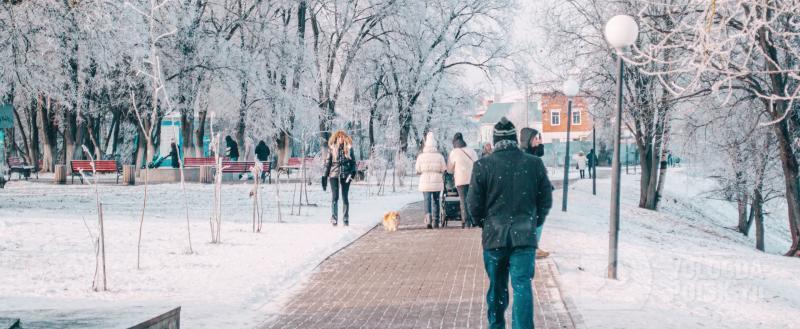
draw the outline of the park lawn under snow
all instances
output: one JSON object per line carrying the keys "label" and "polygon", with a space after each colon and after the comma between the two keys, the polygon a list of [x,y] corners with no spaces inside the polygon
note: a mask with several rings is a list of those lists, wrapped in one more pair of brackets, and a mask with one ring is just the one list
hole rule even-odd
{"label": "park lawn under snow", "polygon": [[[543,233],[542,247],[551,252],[559,268],[564,295],[574,301],[588,328],[798,328],[796,314],[800,307],[800,259],[780,256],[790,246],[785,209],[778,201],[767,205],[773,211],[765,220],[767,253],[756,251],[754,240],[729,229],[737,223],[735,204],[707,199],[701,194],[714,188],[713,181],[690,173],[689,169],[678,168],[669,170],[665,188],[665,195],[658,212],[638,208],[638,175],[622,175],[622,199],[619,241],[619,280],[607,280],[610,179],[598,179],[597,197],[591,194],[591,180],[583,180],[570,185],[569,212],[563,213],[558,206],[552,210]],[[561,193],[554,193],[554,205],[561,205]]]}
{"label": "park lawn under snow", "polygon": [[126,328],[180,305],[182,328],[251,328],[265,320],[267,314],[274,311],[291,292],[322,260],[359,237],[377,224],[384,212],[397,209],[421,197],[408,187],[388,196],[367,196],[367,187],[355,185],[351,188],[351,227],[330,227],[330,192],[323,192],[319,185],[310,186],[308,199],[318,207],[303,207],[301,215],[289,215],[292,185],[282,184],[283,222],[278,224],[274,195],[274,185],[264,185],[265,223],[261,233],[252,233],[252,200],[248,196],[251,186],[243,183],[223,184],[222,244],[210,244],[209,220],[213,195],[213,185],[187,184],[193,253],[189,255],[183,194],[178,184],[150,185],[144,222],[141,252],[141,269],[136,269],[137,236],[144,186],[100,185],[104,206],[108,285],[109,292],[93,292],[91,287],[95,264],[92,243],[83,219],[94,229],[97,223],[93,190],[87,185],[57,185],[13,181],[0,191],[0,317],[20,317],[26,328]]}

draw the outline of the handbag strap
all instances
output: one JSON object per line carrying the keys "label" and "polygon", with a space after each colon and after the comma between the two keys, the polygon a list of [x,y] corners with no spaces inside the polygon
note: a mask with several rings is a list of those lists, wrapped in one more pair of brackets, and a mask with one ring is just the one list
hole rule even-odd
{"label": "handbag strap", "polygon": [[464,148],[458,148],[461,152],[465,154],[471,161],[475,162],[477,160],[475,160],[467,153],[462,149]]}

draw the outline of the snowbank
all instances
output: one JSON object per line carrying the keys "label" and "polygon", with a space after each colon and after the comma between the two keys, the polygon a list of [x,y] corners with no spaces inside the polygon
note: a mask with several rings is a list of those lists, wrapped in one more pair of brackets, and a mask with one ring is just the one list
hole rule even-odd
{"label": "snowbank", "polygon": [[[659,213],[638,208],[639,176],[623,174],[619,253],[619,280],[606,280],[608,253],[609,204],[610,179],[598,179],[598,196],[591,195],[591,180],[583,180],[571,185],[568,214],[553,208],[544,231],[541,245],[552,253],[561,273],[564,293],[574,301],[589,328],[798,328],[796,319],[789,314],[796,314],[800,304],[800,260],[757,251],[753,240],[730,229],[737,221],[735,205],[699,197],[713,187],[713,181],[685,173],[682,169],[669,169],[664,198]],[[768,251],[776,253],[784,251],[789,239],[785,212],[776,210],[766,219]],[[560,193],[555,193],[554,204],[560,204]]]}
{"label": "snowbank", "polygon": [[223,219],[220,245],[210,245],[209,217],[213,195],[213,185],[187,184],[194,254],[185,253],[188,248],[183,195],[178,184],[151,185],[143,229],[141,269],[136,270],[136,246],[143,187],[101,185],[104,206],[109,292],[95,292],[90,289],[94,267],[93,247],[82,218],[93,228],[96,222],[93,193],[87,185],[58,186],[14,181],[0,193],[0,317],[20,317],[27,328],[76,327],[85,328],[125,328],[177,306],[182,306],[182,325],[188,328],[250,328],[263,321],[267,310],[280,306],[280,301],[324,258],[356,239],[377,224],[385,211],[397,209],[422,197],[407,187],[392,196],[368,197],[364,186],[352,186],[351,191],[351,226],[333,228],[330,224],[330,192],[323,192],[318,185],[311,186],[308,198],[316,207],[303,207],[301,215],[288,215],[293,186],[284,184],[281,192],[284,223],[277,223],[273,185],[266,185],[262,191],[267,208],[262,233],[252,233],[250,186],[238,183],[223,185]]}

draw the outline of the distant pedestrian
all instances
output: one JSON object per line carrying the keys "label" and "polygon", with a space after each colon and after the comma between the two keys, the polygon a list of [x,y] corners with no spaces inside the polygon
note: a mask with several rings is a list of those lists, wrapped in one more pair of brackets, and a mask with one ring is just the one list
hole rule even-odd
{"label": "distant pedestrian", "polygon": [[416,173],[420,175],[418,191],[423,192],[425,216],[425,223],[428,229],[439,228],[440,210],[440,192],[443,188],[443,173],[448,169],[443,155],[437,150],[437,144],[433,133],[429,132],[426,136],[422,153],[417,156],[415,167]]}
{"label": "distant pedestrian", "polygon": [[170,152],[167,156],[167,157],[171,157],[171,167],[174,168],[180,168],[180,159],[176,143],[172,142],[170,146]]}
{"label": "distant pedestrian", "polygon": [[490,143],[485,143],[483,146],[482,151],[481,158],[486,157],[492,153],[492,144]]}
{"label": "distant pedestrian", "polygon": [[[269,163],[270,149],[263,140],[260,140],[255,149],[256,159],[262,164],[262,168],[264,167],[263,163]],[[262,182],[265,180],[267,172],[262,170],[261,177]]]}
{"label": "distant pedestrian", "polygon": [[354,152],[352,148],[352,138],[343,131],[340,130],[333,134],[328,141],[329,151],[325,163],[324,177],[328,177],[332,195],[332,206],[331,224],[336,227],[338,223],[338,203],[340,192],[343,202],[343,220],[344,226],[349,226],[349,188],[356,172],[355,167]]}
{"label": "distant pedestrian", "polygon": [[487,312],[489,328],[506,328],[504,314],[509,302],[509,277],[513,290],[512,329],[534,329],[532,282],[535,265],[535,254],[537,246],[536,227],[542,225],[552,205],[552,188],[542,159],[524,153],[519,149],[514,125],[504,117],[495,125],[493,130],[494,152],[489,156],[479,160],[474,164],[467,204],[476,223],[482,227],[482,241],[484,265],[490,282],[487,294]]}
{"label": "distant pedestrian", "polygon": [[594,149],[591,149],[587,155],[587,162],[588,166],[589,178],[592,178],[594,174],[595,175],[596,170],[595,168],[598,162],[598,160]]}
{"label": "distant pedestrian", "polygon": [[453,150],[449,153],[447,171],[453,175],[460,200],[460,206],[462,226],[469,227],[473,227],[474,225],[466,205],[466,197],[468,193],[471,176],[474,162],[478,160],[478,156],[474,150],[468,147],[461,133],[456,133],[453,139]]}
{"label": "distant pedestrian", "polygon": [[227,135],[225,139],[226,143],[226,148],[227,148],[226,152],[228,157],[232,161],[238,161],[239,156],[238,143],[229,135]]}
{"label": "distant pedestrian", "polygon": [[587,159],[583,152],[581,151],[580,150],[574,158],[574,159],[576,163],[576,169],[579,170],[581,180],[585,178],[585,171],[587,167]]}
{"label": "distant pedestrian", "polygon": [[526,127],[521,129],[520,136],[520,147],[524,152],[535,156],[540,157],[544,156],[544,145],[542,144],[541,137],[539,133],[536,129]]}

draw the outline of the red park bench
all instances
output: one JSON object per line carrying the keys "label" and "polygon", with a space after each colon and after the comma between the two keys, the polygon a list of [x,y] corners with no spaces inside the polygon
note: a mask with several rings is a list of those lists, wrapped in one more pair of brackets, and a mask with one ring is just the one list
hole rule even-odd
{"label": "red park bench", "polygon": [[[252,168],[258,164],[254,161],[222,161],[222,173],[238,173],[243,174],[252,172]],[[262,169],[265,174],[265,176],[269,178],[269,182],[271,183],[271,171],[270,173],[271,166],[269,162],[264,162]]]}
{"label": "red park bench", "polygon": [[[75,176],[78,176],[83,184],[83,176],[84,175],[91,176],[93,172],[102,173],[116,173],[116,182],[119,183],[120,172],[120,168],[115,160],[94,160],[95,167],[93,171],[91,160],[71,160],[70,163],[71,169],[72,183],[74,183]],[[82,176],[80,172],[84,171]]]}
{"label": "red park bench", "polygon": [[184,167],[190,167],[211,166],[215,166],[215,158],[211,157],[187,157],[183,159],[183,163]]}
{"label": "red park bench", "polygon": [[16,172],[21,180],[23,177],[27,180],[30,176],[31,173],[35,173],[38,180],[38,176],[39,166],[35,166],[27,165],[24,159],[20,157],[7,157],[7,162],[11,175]]}
{"label": "red park bench", "polygon": [[303,163],[305,163],[305,167],[308,168],[315,161],[315,157],[308,157],[304,158],[296,157],[292,157],[287,160],[287,164],[278,168],[278,180],[281,173],[285,173],[289,177],[291,171],[295,170],[299,170],[303,167]]}

